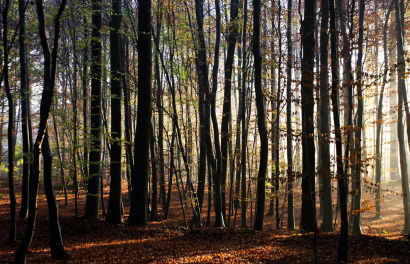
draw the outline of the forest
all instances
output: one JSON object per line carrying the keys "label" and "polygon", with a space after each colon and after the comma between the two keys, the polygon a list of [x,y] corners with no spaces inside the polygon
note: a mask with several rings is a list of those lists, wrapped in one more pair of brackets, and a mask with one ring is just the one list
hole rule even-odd
{"label": "forest", "polygon": [[410,19],[410,0],[30,0],[1,0],[0,77],[0,263],[345,263],[410,263],[410,112],[407,92],[410,85]]}

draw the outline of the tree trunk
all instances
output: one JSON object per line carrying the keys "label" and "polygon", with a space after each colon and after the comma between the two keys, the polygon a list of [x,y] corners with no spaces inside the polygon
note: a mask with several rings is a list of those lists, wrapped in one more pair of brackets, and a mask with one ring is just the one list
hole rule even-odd
{"label": "tree trunk", "polygon": [[50,241],[49,241],[51,256],[54,259],[64,259],[70,256],[65,252],[62,239],[61,230],[59,222],[58,208],[55,197],[52,182],[52,156],[49,144],[48,132],[46,131],[42,145],[42,150],[44,161],[44,185],[46,196],[48,208],[49,215],[50,235]]}
{"label": "tree trunk", "polygon": [[347,181],[346,176],[343,171],[342,137],[340,125],[339,102],[338,104],[339,92],[339,69],[338,46],[338,34],[336,24],[336,17],[334,3],[335,5],[335,0],[330,0],[329,4],[330,18],[331,46],[331,61],[332,83],[332,93],[331,95],[333,116],[335,131],[336,157],[337,171],[336,176],[338,183],[339,200],[341,215],[341,225],[340,238],[338,246],[338,261],[347,262],[348,248],[348,228],[347,205]]}
{"label": "tree trunk", "polygon": [[320,102],[319,147],[320,151],[319,164],[319,175],[322,185],[320,194],[320,206],[323,213],[323,220],[321,229],[326,232],[332,232],[333,228],[332,219],[333,219],[332,202],[330,163],[329,141],[330,137],[329,128],[329,89],[328,66],[328,48],[329,38],[328,34],[329,12],[329,4],[328,0],[321,0],[321,20],[320,43]]}
{"label": "tree trunk", "polygon": [[151,160],[152,176],[152,191],[151,208],[150,221],[157,221],[158,219],[157,204],[157,198],[158,194],[157,189],[158,182],[157,177],[157,169],[156,165],[157,163],[157,159],[155,153],[155,138],[153,130],[153,126],[151,130],[150,145]]}
{"label": "tree trunk", "polygon": [[8,141],[8,180],[9,188],[10,210],[10,222],[9,243],[16,243],[16,202],[14,186],[14,168],[15,146],[13,138],[14,130],[14,102],[9,83],[9,69],[8,62],[9,64],[8,29],[8,15],[10,7],[10,1],[6,0],[4,8],[2,13],[3,21],[3,65],[4,85],[8,101],[8,131],[7,135]]}
{"label": "tree trunk", "polygon": [[[51,54],[48,43],[45,28],[44,9],[42,0],[36,0],[36,7],[39,24],[39,34],[44,57],[44,87],[40,107],[40,119],[38,131],[33,151],[33,169],[30,178],[31,182],[29,192],[29,208],[27,224],[25,234],[22,242],[18,248],[15,255],[16,255],[15,263],[25,263],[26,255],[31,243],[34,234],[36,217],[37,215],[37,198],[40,168],[40,156],[41,146],[46,132],[47,124],[53,97],[54,91],[58,49],[60,28],[60,20],[66,4],[66,0],[62,0],[58,10],[58,12],[54,20],[54,33],[53,48]],[[65,255],[60,257],[66,257]]]}
{"label": "tree trunk", "polygon": [[387,45],[387,36],[388,24],[391,11],[393,7],[393,2],[389,7],[388,11],[385,17],[385,21],[383,29],[383,39],[384,61],[384,70],[382,84],[379,97],[379,100],[377,108],[376,127],[376,176],[375,174],[376,182],[376,196],[375,200],[376,204],[376,214],[375,218],[380,220],[381,216],[381,168],[382,164],[381,145],[381,129],[383,114],[383,104],[385,85],[386,85],[389,71],[389,61]]}
{"label": "tree trunk", "polygon": [[302,22],[302,45],[303,49],[302,66],[302,79],[301,83],[302,105],[302,152],[303,160],[302,183],[302,201],[301,224],[301,229],[308,232],[317,231],[316,216],[315,191],[315,153],[313,112],[314,114],[313,82],[314,76],[313,72],[314,68],[314,31],[316,0],[305,0],[305,6],[304,19]]}
{"label": "tree trunk", "polygon": [[293,185],[294,179],[293,166],[293,162],[292,129],[291,117],[292,113],[292,93],[291,89],[292,85],[292,75],[293,53],[293,48],[291,35],[292,35],[292,0],[288,0],[287,13],[287,30],[286,34],[287,38],[287,61],[286,70],[287,74],[286,93],[287,98],[286,101],[286,112],[287,142],[286,148],[287,150],[287,163],[288,167],[287,172],[288,177],[287,182],[288,204],[288,215],[287,228],[291,230],[295,228],[294,218],[293,193]]}
{"label": "tree trunk", "polygon": [[25,41],[26,35],[25,19],[26,1],[22,0],[19,0],[19,46],[20,64],[21,108],[21,115],[23,154],[23,167],[22,200],[19,216],[26,218],[28,211],[28,200],[29,178],[32,153],[32,143],[31,122],[30,99],[30,93],[27,63],[27,49]]}
{"label": "tree trunk", "polygon": [[225,206],[225,189],[224,191],[225,185],[221,186],[224,178],[226,182],[227,160],[227,152],[229,137],[229,127],[228,127],[230,120],[230,90],[228,97],[224,97],[224,108],[226,103],[229,103],[227,112],[223,114],[223,119],[221,131],[222,137],[228,137],[223,142],[221,153],[221,147],[219,141],[219,131],[216,113],[216,96],[218,84],[219,56],[221,27],[220,0],[215,0],[216,18],[216,36],[214,56],[214,62],[212,72],[212,91],[210,95],[211,117],[214,134],[214,140],[216,164],[216,169],[213,174],[214,188],[214,202],[216,218],[215,227],[225,227],[224,218],[226,217]]}
{"label": "tree trunk", "polygon": [[352,230],[353,234],[361,234],[360,220],[361,200],[361,180],[362,158],[361,151],[362,153],[361,140],[362,136],[363,114],[363,102],[362,79],[362,75],[363,47],[363,33],[364,15],[365,5],[364,0],[360,0],[359,5],[359,31],[358,48],[357,71],[357,115],[357,121],[355,133],[355,158],[354,177],[352,181],[352,190],[353,210],[352,214],[353,214],[352,220],[353,224]]}
{"label": "tree trunk", "polygon": [[246,228],[247,226],[247,191],[246,185],[247,181],[246,176],[247,145],[247,137],[248,129],[246,119],[246,114],[247,82],[247,68],[246,70],[247,60],[246,58],[247,54],[246,50],[247,30],[246,31],[247,25],[248,14],[247,16],[248,1],[244,0],[243,18],[242,41],[242,97],[241,101],[242,107],[242,112],[241,116],[242,124],[242,132],[241,139],[242,137],[241,152],[241,175],[242,173],[241,182],[241,227]]}
{"label": "tree trunk", "polygon": [[107,220],[113,223],[122,223],[121,205],[122,197],[121,192],[122,170],[121,154],[122,152],[122,122],[121,93],[122,87],[121,54],[121,32],[120,32],[122,16],[121,5],[121,0],[112,0],[112,6],[113,12],[111,18],[110,42],[111,80],[111,140],[110,171],[111,177],[109,199],[107,211]]}
{"label": "tree trunk", "polygon": [[[397,126],[399,143],[400,163],[401,177],[403,198],[404,218],[404,234],[407,235],[410,233],[410,222],[409,187],[406,152],[405,153],[404,136],[403,113],[403,105],[404,105],[406,117],[406,121],[409,122],[409,115],[407,103],[407,98],[405,82],[405,63],[403,47],[403,35],[402,24],[400,16],[400,10],[399,1],[395,0],[396,33],[397,41],[397,64],[398,72],[397,70],[398,88],[398,121]],[[408,139],[410,139],[410,127],[408,124],[407,127]],[[408,143],[410,144],[410,140]]]}
{"label": "tree trunk", "polygon": [[92,0],[92,21],[91,44],[91,116],[89,166],[89,176],[87,182],[87,190],[85,214],[87,218],[98,219],[99,211],[99,186],[101,155],[101,141],[102,125],[101,102],[101,98],[102,54],[101,30],[102,24],[102,0]]}
{"label": "tree trunk", "polygon": [[262,230],[263,228],[265,204],[265,181],[268,158],[268,141],[265,117],[264,96],[264,92],[262,86],[262,57],[260,49],[260,22],[261,4],[260,0],[253,0],[253,4],[254,8],[253,13],[253,45],[252,49],[254,56],[255,78],[255,87],[256,101],[258,125],[261,146],[260,153],[260,164],[257,181],[257,193],[256,208],[254,229],[258,230]]}
{"label": "tree trunk", "polygon": [[134,159],[134,173],[132,176],[132,188],[130,213],[128,221],[132,224],[142,226],[146,226],[148,212],[147,208],[148,192],[149,155],[149,144],[151,125],[151,117],[152,113],[151,104],[151,91],[152,67],[151,14],[151,0],[138,0],[138,75],[138,99],[137,122],[137,126],[135,134]]}

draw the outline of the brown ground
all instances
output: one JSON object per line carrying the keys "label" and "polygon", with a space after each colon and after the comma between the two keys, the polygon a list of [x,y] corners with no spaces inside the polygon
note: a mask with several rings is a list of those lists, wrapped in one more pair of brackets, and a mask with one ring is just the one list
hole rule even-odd
{"label": "brown ground", "polygon": [[[168,221],[152,222],[145,228],[110,224],[103,221],[92,221],[75,217],[73,195],[69,195],[69,205],[65,206],[61,191],[56,191],[60,212],[60,220],[65,247],[71,256],[67,263],[310,263],[313,259],[313,236],[302,234],[298,231],[274,230],[274,217],[265,217],[265,231],[256,233],[252,230],[235,228],[223,229],[207,228],[189,231],[182,227],[184,223],[178,193],[174,192]],[[363,213],[362,224],[364,236],[350,238],[349,259],[352,263],[410,263],[410,242],[401,236],[403,226],[402,203],[401,196],[386,192],[382,206],[383,220],[374,220],[374,207]],[[38,221],[36,231],[28,258],[30,263],[55,263],[51,260],[48,245],[48,232],[47,209],[44,193],[40,188]],[[8,189],[5,181],[0,181],[0,263],[6,263],[12,260],[16,245],[7,244],[8,230]],[[319,234],[318,241],[319,256],[322,263],[334,263],[336,258],[336,250],[338,237],[336,233]],[[300,190],[296,190],[295,201],[296,224],[300,222]],[[363,191],[363,205],[373,205],[369,192]],[[25,221],[19,218],[18,225],[18,238],[22,238]],[[79,210],[81,214],[84,209],[84,195],[81,195]],[[391,185],[386,187],[395,192],[400,193],[400,187]],[[125,221],[127,217],[129,205],[125,202]],[[190,208],[186,208],[189,220],[191,216]],[[286,211],[284,211],[284,223],[286,227]],[[206,222],[206,209],[202,217]],[[108,194],[108,188],[105,188],[105,199]],[[18,203],[21,195],[17,195]]]}

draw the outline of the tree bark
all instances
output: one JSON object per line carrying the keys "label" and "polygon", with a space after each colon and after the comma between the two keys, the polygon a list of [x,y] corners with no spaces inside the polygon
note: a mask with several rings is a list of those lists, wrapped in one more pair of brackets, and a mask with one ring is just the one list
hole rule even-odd
{"label": "tree bark", "polygon": [[42,149],[44,161],[44,185],[46,196],[48,208],[49,215],[50,235],[50,241],[49,241],[51,256],[54,259],[64,259],[70,256],[65,252],[62,239],[61,230],[59,222],[58,208],[55,197],[52,182],[52,156],[49,144],[48,132],[46,131],[42,145]]}
{"label": "tree bark", "polygon": [[151,0],[139,0],[138,3],[138,80],[138,99],[137,122],[137,126],[135,134],[134,159],[134,173],[132,176],[132,188],[130,213],[128,222],[134,225],[145,226],[147,222],[148,209],[147,211],[148,189],[149,157],[149,144],[151,125],[151,117],[152,113],[151,104],[151,94],[152,86],[151,82],[152,76],[152,55],[151,24]]}
{"label": "tree bark", "polygon": [[[22,242],[16,252],[16,256],[15,263],[25,263],[26,255],[31,243],[34,234],[36,217],[37,215],[37,198],[40,168],[40,158],[41,146],[46,132],[47,124],[53,97],[54,91],[57,60],[57,54],[59,41],[60,27],[60,20],[66,4],[66,0],[62,0],[58,10],[58,12],[54,20],[54,33],[53,48],[51,54],[47,40],[45,28],[44,9],[42,0],[36,0],[36,7],[39,24],[39,34],[44,57],[44,87],[40,107],[40,119],[38,131],[33,151],[33,169],[30,178],[31,182],[29,192],[29,206],[28,219],[25,234]],[[66,257],[65,255],[60,257]]]}
{"label": "tree bark", "polygon": [[326,232],[333,232],[333,225],[332,221],[333,217],[332,206],[332,200],[330,162],[329,139],[330,141],[329,122],[329,89],[328,66],[328,49],[329,37],[328,33],[329,23],[329,0],[322,0],[321,5],[320,52],[320,108],[319,147],[320,151],[319,164],[319,176],[321,179],[322,186],[320,196],[320,204],[323,214],[323,220],[321,229]]}
{"label": "tree bark", "polygon": [[338,35],[336,22],[335,5],[335,0],[330,0],[329,4],[330,18],[331,48],[331,61],[332,83],[332,92],[331,96],[332,104],[332,108],[335,131],[336,157],[337,171],[336,176],[338,183],[339,200],[341,216],[341,224],[340,237],[338,245],[338,261],[347,262],[348,250],[348,228],[347,205],[347,180],[343,170],[342,138],[342,134],[340,124],[339,99],[339,74],[338,41]]}
{"label": "tree bark", "polygon": [[260,140],[260,163],[257,181],[257,197],[254,229],[258,230],[263,230],[265,203],[265,181],[268,157],[268,141],[265,117],[264,94],[262,86],[262,57],[260,49],[260,24],[261,2],[260,0],[253,0],[253,4],[254,8],[253,13],[253,44],[252,49],[254,56],[255,80],[255,87],[256,101],[258,125]]}
{"label": "tree bark", "polygon": [[314,114],[313,82],[314,76],[313,72],[314,64],[314,31],[316,0],[306,0],[304,8],[305,10],[301,28],[302,36],[303,57],[302,58],[302,79],[301,83],[302,105],[302,155],[303,160],[302,183],[302,201],[301,224],[301,229],[308,232],[317,231],[315,196],[315,155],[314,132]]}
{"label": "tree bark", "polygon": [[26,4],[26,0],[19,0],[19,38],[20,72],[21,114],[23,153],[23,168],[22,199],[19,216],[26,218],[28,211],[28,199],[29,195],[28,191],[29,187],[29,180],[32,152],[32,141],[31,122],[30,99],[30,93],[27,63],[27,49],[25,41],[26,35],[25,16]]}
{"label": "tree bark", "polygon": [[8,29],[8,15],[10,7],[10,1],[6,0],[2,14],[3,22],[3,65],[4,85],[8,102],[8,131],[7,135],[8,143],[8,182],[9,188],[10,210],[10,222],[9,243],[16,243],[16,202],[14,186],[14,166],[15,150],[15,146],[13,138],[14,130],[14,102],[10,87],[9,80],[9,69],[8,62],[9,64]]}
{"label": "tree bark", "polygon": [[122,16],[121,5],[121,0],[112,0],[112,8],[113,12],[111,18],[110,42],[111,80],[111,139],[110,172],[111,177],[109,199],[107,211],[107,221],[114,223],[121,223],[122,221],[121,205],[122,197],[121,192],[122,170],[122,164],[121,160],[122,152],[122,115],[121,100],[122,80],[121,59],[121,32],[120,34]]}
{"label": "tree bark", "polygon": [[287,38],[287,59],[286,70],[287,74],[286,93],[287,98],[286,101],[286,112],[287,142],[286,148],[287,152],[287,163],[288,167],[287,172],[288,179],[287,180],[288,206],[288,215],[287,228],[291,230],[295,228],[294,218],[293,193],[293,185],[294,179],[293,166],[293,162],[292,129],[291,117],[292,113],[292,93],[291,89],[292,85],[292,75],[293,53],[293,48],[291,34],[292,36],[292,0],[288,0],[287,11],[287,30],[286,34]]}
{"label": "tree bark", "polygon": [[[407,235],[410,233],[410,221],[409,186],[407,164],[407,159],[405,150],[404,139],[404,127],[402,119],[403,119],[403,104],[406,116],[406,121],[409,122],[409,114],[408,109],[406,89],[405,82],[405,63],[403,45],[403,36],[402,21],[400,17],[400,6],[398,0],[394,0],[395,4],[395,8],[397,48],[397,71],[398,87],[398,121],[397,126],[399,143],[400,165],[402,188],[403,198],[404,220],[404,234]],[[410,139],[410,126],[407,126],[408,139]]]}
{"label": "tree bark", "polygon": [[85,214],[86,218],[98,219],[99,213],[99,187],[101,155],[101,141],[102,125],[101,102],[102,56],[101,27],[102,27],[102,0],[92,0],[92,21],[91,44],[91,111],[90,142],[89,165],[89,176],[87,182],[87,190]]}
{"label": "tree bark", "polygon": [[352,190],[353,210],[352,214],[353,214],[352,220],[353,224],[352,230],[353,234],[361,234],[360,220],[361,200],[361,172],[362,168],[361,141],[362,136],[363,116],[364,107],[363,104],[362,77],[362,73],[363,49],[363,37],[364,17],[365,5],[364,0],[359,0],[359,32],[358,47],[357,72],[357,121],[355,133],[355,158],[354,177],[352,183]]}

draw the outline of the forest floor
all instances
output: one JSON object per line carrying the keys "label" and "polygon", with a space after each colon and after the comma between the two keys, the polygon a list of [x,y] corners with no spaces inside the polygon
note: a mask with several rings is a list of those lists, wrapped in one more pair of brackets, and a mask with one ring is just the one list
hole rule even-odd
{"label": "forest floor", "polygon": [[[168,220],[150,222],[147,227],[135,227],[124,224],[115,225],[102,221],[93,221],[75,216],[74,199],[70,191],[68,205],[64,206],[64,198],[60,190],[56,191],[60,215],[60,221],[65,248],[70,255],[69,259],[65,261],[51,260],[48,244],[49,238],[47,208],[44,192],[40,185],[38,204],[39,210],[35,234],[28,257],[29,263],[313,263],[313,235],[284,229],[280,230],[274,229],[274,217],[270,216],[265,217],[265,228],[263,233],[243,228],[228,228],[222,229],[206,227],[192,230],[184,228],[184,221],[177,190],[174,191]],[[362,224],[363,236],[349,238],[349,263],[410,263],[410,241],[401,235],[403,226],[401,190],[398,185],[391,185],[385,193],[382,209],[383,219],[374,220],[374,210],[370,192],[363,192],[363,206],[367,208],[362,215]],[[14,252],[19,242],[11,245],[7,243],[9,220],[9,204],[7,184],[6,180],[0,180],[0,263],[8,263],[12,261]],[[318,252],[321,263],[334,263],[336,259],[338,233],[319,233],[318,238]],[[300,217],[300,190],[295,191],[295,217],[298,225]],[[18,239],[22,238],[25,225],[25,219],[18,219]],[[85,196],[81,193],[79,203],[80,216],[84,212]],[[125,211],[124,220],[127,219],[129,205],[125,200],[124,207]],[[205,196],[203,218],[205,223],[207,205]],[[286,211],[282,210],[283,226],[286,226]],[[104,189],[105,205],[107,204],[108,186]],[[191,216],[189,206],[186,210],[188,220]],[[20,195],[16,195],[19,205]],[[237,227],[241,219],[236,219]],[[126,199],[126,186],[123,193]]]}

